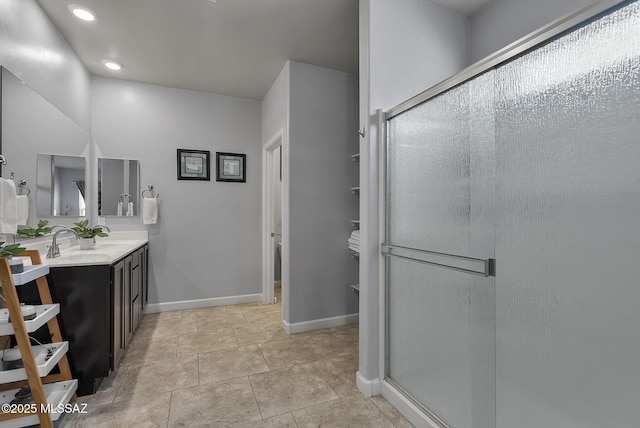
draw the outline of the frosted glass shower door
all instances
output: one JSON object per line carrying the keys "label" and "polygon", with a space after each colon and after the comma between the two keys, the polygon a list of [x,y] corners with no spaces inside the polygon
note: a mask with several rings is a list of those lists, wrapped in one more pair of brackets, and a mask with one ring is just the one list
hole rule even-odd
{"label": "frosted glass shower door", "polygon": [[489,73],[388,120],[386,242],[382,251],[386,255],[387,307],[387,380],[442,422],[452,428],[486,428],[495,426],[495,336],[494,279],[483,275],[486,260],[494,258],[494,179],[493,74]]}
{"label": "frosted glass shower door", "polygon": [[640,7],[636,2],[519,58],[497,70],[496,116],[497,214],[496,258],[500,263],[496,282],[497,350],[497,428],[627,428],[640,426]]}

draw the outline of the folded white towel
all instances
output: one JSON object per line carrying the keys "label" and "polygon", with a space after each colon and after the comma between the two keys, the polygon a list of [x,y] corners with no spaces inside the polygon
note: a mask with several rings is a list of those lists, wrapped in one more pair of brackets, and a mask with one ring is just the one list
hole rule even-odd
{"label": "folded white towel", "polygon": [[17,224],[20,226],[26,226],[28,221],[29,213],[29,199],[27,195],[17,195],[16,199],[17,209]]}
{"label": "folded white towel", "polygon": [[158,203],[157,198],[148,198],[146,197],[142,199],[143,203],[142,210],[143,224],[156,224],[157,220],[158,210]]}
{"label": "folded white towel", "polygon": [[123,208],[123,202],[121,201],[119,201],[117,207],[117,216],[122,216]]}
{"label": "folded white towel", "polygon": [[17,198],[15,185],[14,181],[0,178],[0,234],[15,234],[17,231]]}
{"label": "folded white towel", "polygon": [[127,207],[126,216],[133,216],[134,214],[134,207],[133,202],[128,202]]}

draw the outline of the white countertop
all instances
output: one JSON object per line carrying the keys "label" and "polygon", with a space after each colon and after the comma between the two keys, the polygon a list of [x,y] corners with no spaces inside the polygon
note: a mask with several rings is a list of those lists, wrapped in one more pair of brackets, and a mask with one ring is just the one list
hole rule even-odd
{"label": "white countertop", "polygon": [[103,238],[97,237],[95,248],[88,250],[80,250],[75,237],[69,238],[68,235],[59,235],[58,240],[60,251],[60,256],[52,259],[46,258],[47,251],[46,247],[51,244],[51,238],[47,241],[31,244],[22,243],[29,249],[36,249],[40,251],[42,263],[54,267],[63,267],[97,265],[110,265],[140,247],[148,243],[148,233],[145,231],[130,231],[122,232],[116,231],[109,233],[109,237]]}

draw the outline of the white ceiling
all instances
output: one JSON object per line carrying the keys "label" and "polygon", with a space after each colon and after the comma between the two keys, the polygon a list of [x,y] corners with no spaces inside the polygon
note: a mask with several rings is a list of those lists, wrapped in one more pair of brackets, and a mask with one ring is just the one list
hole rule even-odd
{"label": "white ceiling", "polygon": [[[165,86],[261,100],[288,59],[353,73],[358,73],[358,0],[63,0],[37,0],[88,69],[91,74]],[[492,0],[428,0],[467,15],[487,4]],[[85,6],[97,14],[96,22],[85,22],[73,17],[68,8],[69,3]],[[124,69],[116,72],[106,69],[102,63],[106,58],[122,62]]]}

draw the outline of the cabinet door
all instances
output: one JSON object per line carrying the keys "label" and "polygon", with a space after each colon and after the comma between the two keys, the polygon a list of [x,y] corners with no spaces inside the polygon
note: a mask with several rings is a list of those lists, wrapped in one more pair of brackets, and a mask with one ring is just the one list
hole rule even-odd
{"label": "cabinet door", "polygon": [[[140,268],[139,264],[140,260],[140,248],[131,254],[132,260],[131,266],[132,272],[131,297],[131,301],[135,300],[138,297],[140,288]],[[133,330],[135,330],[135,323],[133,323]]]}
{"label": "cabinet door", "polygon": [[123,332],[125,349],[129,341],[132,333],[131,305],[132,299],[132,257],[129,256],[124,259],[124,281],[122,306],[123,308]]}
{"label": "cabinet door", "polygon": [[124,315],[123,310],[124,267],[124,261],[120,261],[120,262],[112,266],[111,276],[112,280],[113,306],[113,327],[112,331],[113,339],[112,338],[113,344],[111,365],[111,369],[114,370],[119,360],[124,347],[123,334],[123,319]]}

